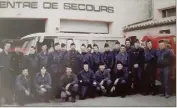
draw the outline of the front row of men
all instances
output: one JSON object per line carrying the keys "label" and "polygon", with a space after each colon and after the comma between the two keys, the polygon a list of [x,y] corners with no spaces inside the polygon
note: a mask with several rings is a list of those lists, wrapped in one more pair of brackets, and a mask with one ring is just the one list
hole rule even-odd
{"label": "front row of men", "polygon": [[[83,70],[77,75],[76,75],[72,72],[72,68],[68,64],[66,67],[66,71],[64,75],[60,78],[60,82],[58,82],[58,91],[60,91],[60,96],[62,100],[75,102],[76,98],[76,95],[79,94],[80,99],[85,99],[89,97],[93,98],[96,96],[102,96],[100,95],[109,96],[117,96],[119,95],[124,98],[127,92],[126,90],[127,88],[127,78],[126,74],[127,74],[123,67],[122,62],[117,62],[117,69],[114,73],[114,74],[111,79],[110,71],[106,69],[105,70],[105,66],[104,62],[100,62],[99,69],[95,74],[89,67],[87,62],[85,62],[83,66]],[[19,105],[23,105],[29,102],[34,102],[34,98],[36,102],[37,101],[48,102],[52,97],[51,92],[52,88],[51,83],[51,78],[50,73],[47,72],[45,67],[43,65],[40,72],[36,74],[34,84],[31,84],[30,78],[28,74],[28,69],[24,68],[22,72],[17,78],[16,82],[17,92],[16,96],[17,102]]]}

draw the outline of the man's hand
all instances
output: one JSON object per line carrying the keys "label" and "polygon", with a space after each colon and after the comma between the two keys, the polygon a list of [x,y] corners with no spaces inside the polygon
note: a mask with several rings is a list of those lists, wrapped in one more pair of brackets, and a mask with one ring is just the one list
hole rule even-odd
{"label": "man's hand", "polygon": [[138,64],[134,64],[134,68],[138,68],[140,66]]}
{"label": "man's hand", "polygon": [[44,92],[48,91],[44,88],[42,88],[40,89]]}
{"label": "man's hand", "polygon": [[72,94],[68,91],[66,91],[66,94],[69,96]]}
{"label": "man's hand", "polygon": [[117,84],[119,80],[118,78],[117,78],[114,83],[114,85],[118,85]]}
{"label": "man's hand", "polygon": [[103,86],[101,86],[101,89],[104,90],[106,88]]}
{"label": "man's hand", "polygon": [[65,88],[67,91],[69,89],[70,85],[70,83],[68,84],[67,85]]}
{"label": "man's hand", "polygon": [[98,84],[94,81],[93,84],[94,85]]}
{"label": "man's hand", "polygon": [[43,88],[44,86],[45,85],[41,85],[40,88]]}
{"label": "man's hand", "polygon": [[25,94],[29,96],[30,94],[31,93],[27,90],[25,90]]}
{"label": "man's hand", "polygon": [[103,79],[100,83],[100,86],[102,86],[104,82],[104,81]]}
{"label": "man's hand", "polygon": [[116,91],[115,90],[115,86],[112,87],[110,92]]}

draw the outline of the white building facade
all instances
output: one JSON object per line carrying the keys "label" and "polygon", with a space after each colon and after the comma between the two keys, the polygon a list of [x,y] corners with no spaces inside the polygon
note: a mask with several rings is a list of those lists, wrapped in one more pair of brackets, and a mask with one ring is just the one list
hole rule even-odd
{"label": "white building facade", "polygon": [[151,17],[147,17],[146,20],[144,20],[130,24],[124,27],[123,26],[124,35],[127,37],[131,36],[135,36],[140,39],[147,34],[153,34],[166,33],[176,35],[176,0],[152,0],[152,15]]}

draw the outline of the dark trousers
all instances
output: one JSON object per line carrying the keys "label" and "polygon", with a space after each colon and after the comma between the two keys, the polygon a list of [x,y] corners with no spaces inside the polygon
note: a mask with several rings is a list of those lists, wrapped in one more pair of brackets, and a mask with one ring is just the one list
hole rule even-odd
{"label": "dark trousers", "polygon": [[110,90],[112,85],[110,84],[112,83],[111,80],[106,80],[108,81],[104,81],[103,85],[105,88],[106,92],[103,91],[105,90],[102,90],[100,85],[97,85],[96,90],[97,90],[97,94],[101,96],[102,95],[109,95],[110,94]]}
{"label": "dark trousers", "polygon": [[49,86],[45,86],[44,88],[48,91],[44,92],[43,92],[39,89],[36,90],[36,94],[38,102],[39,101],[47,101],[51,99],[51,94],[52,88]]}
{"label": "dark trousers", "polygon": [[59,90],[59,82],[62,75],[58,72],[54,73],[55,72],[51,73],[52,81],[52,94],[54,98],[59,98],[59,93],[61,93],[57,90]]}
{"label": "dark trousers", "polygon": [[[73,84],[75,85],[70,85],[69,89],[67,90],[71,93],[71,97],[75,99],[78,92],[78,86],[79,88],[78,84]],[[61,91],[61,98],[68,98],[69,97],[66,93],[65,91]]]}
{"label": "dark trousers", "polygon": [[170,95],[171,88],[170,85],[170,67],[166,67],[164,68],[160,68],[160,78],[162,85],[162,89],[161,89],[163,94],[168,95]]}
{"label": "dark trousers", "polygon": [[91,83],[92,84],[82,85],[81,83],[80,88],[80,97],[83,98],[91,97],[94,98],[96,93],[96,86],[95,86]]}
{"label": "dark trousers", "polygon": [[32,102],[32,95],[30,94],[29,96],[25,94],[25,91],[22,91],[16,90],[16,95],[15,93],[16,97],[15,95],[16,99],[15,99],[17,103],[17,104],[22,105],[27,104]]}
{"label": "dark trousers", "polygon": [[142,91],[142,75],[143,71],[142,73],[142,68],[138,67],[140,68],[133,68],[132,71],[132,87],[133,93],[137,94],[135,93],[141,93]]}
{"label": "dark trousers", "polygon": [[156,69],[154,64],[147,64],[146,63],[144,72],[143,77],[143,91],[144,93],[148,93],[153,92],[154,94],[155,90],[155,83],[156,73]]}
{"label": "dark trousers", "polygon": [[127,82],[123,83],[120,81],[116,84],[118,85],[115,85],[115,91],[111,92],[111,96],[125,96],[127,93]]}

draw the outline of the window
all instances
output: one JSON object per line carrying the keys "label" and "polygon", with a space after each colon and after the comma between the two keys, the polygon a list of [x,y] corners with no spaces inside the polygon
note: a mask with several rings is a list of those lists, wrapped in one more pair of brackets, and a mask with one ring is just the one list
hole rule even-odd
{"label": "window", "polygon": [[159,33],[162,34],[170,34],[170,29],[166,29],[168,30],[160,30]]}
{"label": "window", "polygon": [[176,16],[176,7],[168,9],[165,9],[161,10],[162,14],[162,18],[174,16]]}

